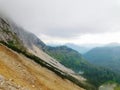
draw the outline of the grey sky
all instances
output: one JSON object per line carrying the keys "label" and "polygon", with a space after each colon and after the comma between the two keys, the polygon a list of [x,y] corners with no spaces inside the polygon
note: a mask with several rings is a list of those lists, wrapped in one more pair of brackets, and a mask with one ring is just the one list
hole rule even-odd
{"label": "grey sky", "polygon": [[64,39],[75,38],[86,35],[87,34],[91,34],[91,35],[114,32],[120,32],[120,0],[0,0],[0,10],[6,13],[11,17],[18,23],[24,27],[26,29],[34,33],[40,37],[42,38],[40,35],[51,37],[51,39],[54,38],[60,38]]}

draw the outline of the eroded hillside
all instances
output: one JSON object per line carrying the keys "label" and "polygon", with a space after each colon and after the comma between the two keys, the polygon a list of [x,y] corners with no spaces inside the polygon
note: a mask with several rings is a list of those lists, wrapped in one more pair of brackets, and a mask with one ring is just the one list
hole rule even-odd
{"label": "eroded hillside", "polygon": [[53,72],[39,65],[31,60],[27,58],[23,55],[15,52],[2,45],[0,45],[0,89],[3,90],[84,90],[71,82],[58,76]]}

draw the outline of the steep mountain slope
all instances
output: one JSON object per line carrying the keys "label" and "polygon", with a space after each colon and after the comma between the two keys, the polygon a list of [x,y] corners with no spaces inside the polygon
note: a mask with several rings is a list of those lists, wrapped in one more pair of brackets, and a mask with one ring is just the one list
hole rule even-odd
{"label": "steep mountain slope", "polygon": [[[83,87],[87,89],[88,90],[94,90],[90,88],[89,87],[89,86],[81,76],[76,75],[73,71],[67,68],[62,65],[57,61],[48,55],[43,51],[44,47],[46,47],[46,45],[34,35],[28,32],[27,32],[20,28],[16,26],[13,26],[16,24],[8,24],[11,23],[7,21],[0,18],[0,26],[1,28],[0,33],[1,33],[0,38],[0,43],[4,44],[5,45],[15,51],[19,53],[20,54],[22,54],[46,68],[47,70],[52,72],[53,73],[62,80],[64,81],[68,80],[67,81],[70,86],[69,82],[71,81],[76,84],[75,86],[75,88],[77,84],[79,87]],[[11,62],[8,62],[6,62],[6,66],[5,67],[3,63],[3,67],[6,69],[3,71],[7,72],[11,72],[12,73],[7,73],[8,75],[10,74],[10,76],[15,74],[16,76],[18,74],[12,71],[19,72],[19,70],[17,68],[13,69],[15,70],[9,71],[8,67],[9,68],[13,68],[15,66],[13,65],[16,61],[15,60],[18,60],[16,56],[14,60],[12,63],[9,59],[14,58],[7,55],[6,56],[0,56],[2,57],[1,60],[4,60],[4,57],[6,58]],[[48,89],[45,89],[47,86],[42,90],[57,90],[59,89],[55,89],[54,86],[57,88],[56,86],[61,87],[60,83],[61,84],[65,83],[64,82],[58,83],[55,80],[55,83],[59,85],[56,85],[52,84],[50,89],[48,85]],[[49,73],[47,73],[45,77],[49,80],[50,78],[54,80],[53,78],[55,78],[54,76],[52,77],[48,77]],[[32,67],[31,65],[32,71],[31,69],[27,69],[28,71],[32,73],[34,68],[34,66]],[[63,87],[67,88],[65,89],[61,89],[59,90],[64,90],[68,89],[67,85],[64,84]],[[28,59],[24,59],[24,63],[22,64],[27,64],[28,66],[30,65],[25,62]],[[22,80],[27,78],[28,77],[24,77],[25,75],[23,75],[23,76]],[[50,82],[45,82],[44,84],[46,83],[46,85],[49,84],[51,81]],[[24,71],[23,69],[23,72],[21,70],[20,72],[22,73],[24,74]],[[7,65],[7,63],[8,63],[8,65],[11,64],[9,67]],[[3,51],[5,50],[1,50],[1,54]],[[5,77],[3,74],[1,77]],[[19,79],[17,76],[16,77],[16,79]],[[40,74],[39,72],[35,74]],[[9,82],[11,83],[15,84],[13,82]],[[15,82],[16,86],[17,84],[17,82]],[[73,90],[74,90],[74,86],[73,85]],[[32,83],[30,82],[28,81],[28,83]],[[35,90],[39,90],[38,88]],[[20,68],[22,67],[17,66]],[[5,80],[9,81],[6,79],[5,79]],[[77,89],[79,90],[81,88]],[[18,71],[16,71],[17,69]],[[25,73],[26,75],[26,71]],[[29,90],[28,88],[27,90]],[[77,90],[76,88],[75,90]],[[7,54],[7,51],[6,52]],[[2,71],[1,72],[2,74]],[[29,79],[29,76],[28,78]],[[34,85],[33,86],[34,88]],[[7,89],[7,86],[6,87]]]}
{"label": "steep mountain slope", "polygon": [[44,67],[43,67],[36,63],[32,60],[28,58],[21,54],[15,52],[4,46],[0,44],[0,89],[3,90],[84,90],[71,82],[65,79],[63,79],[51,71]]}
{"label": "steep mountain slope", "polygon": [[18,39],[19,37],[25,47],[27,48],[28,52],[30,52],[37,56],[43,60],[51,64],[52,65],[56,66],[55,67],[65,71],[66,72],[71,73],[75,73],[73,71],[65,67],[59,63],[59,62],[48,55],[43,51],[46,46],[44,43],[45,42],[43,42],[37,37],[33,34],[27,31],[26,31],[22,28],[15,24],[14,22],[10,21],[9,20],[9,24],[11,28],[10,31],[14,32],[18,37]]}
{"label": "steep mountain slope", "polygon": [[120,72],[120,67],[119,69],[120,61],[120,54],[119,56],[120,52],[120,46],[110,47],[112,46],[106,46],[108,47],[103,47],[95,48],[91,50],[85,54],[84,55],[85,58],[90,62],[97,65],[106,67],[114,71],[119,72]]}
{"label": "steep mountain slope", "polygon": [[11,29],[11,31],[16,33],[18,37],[22,40],[23,44],[28,48],[33,49],[33,45],[35,45],[41,49],[45,47],[46,45],[39,39],[37,38],[39,37],[37,37],[33,34],[27,31],[26,31],[22,28],[15,24],[14,22],[10,21],[9,22]]}
{"label": "steep mountain slope", "polygon": [[23,48],[21,49],[25,49],[22,42],[16,35],[17,34],[10,31],[11,30],[10,26],[6,21],[1,18],[0,19],[0,41],[2,41],[8,43],[17,47],[20,49]]}
{"label": "steep mountain slope", "polygon": [[46,50],[47,53],[58,60],[61,63],[67,67],[71,68],[73,70],[77,73],[78,73],[88,79],[88,81],[97,87],[98,87],[102,84],[109,81],[113,81],[118,82],[120,83],[119,80],[120,82],[120,75],[115,73],[112,71],[105,68],[96,66],[92,64],[91,64],[84,59],[81,54],[76,51],[65,46],[60,46],[58,47],[47,47]]}

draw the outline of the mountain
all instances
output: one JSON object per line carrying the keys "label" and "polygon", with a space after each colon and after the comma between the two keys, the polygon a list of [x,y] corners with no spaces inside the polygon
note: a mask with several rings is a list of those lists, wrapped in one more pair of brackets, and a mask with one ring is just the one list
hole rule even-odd
{"label": "mountain", "polygon": [[[85,44],[81,45],[83,44],[79,45],[74,44],[70,43],[68,43],[64,45],[75,50],[82,54],[84,54],[88,52],[90,50],[96,47],[100,47],[104,45],[100,44]],[[111,43],[111,45],[115,44],[113,45],[119,45],[116,43]]]}
{"label": "mountain", "polygon": [[38,37],[31,33],[27,31],[20,27],[17,27],[19,26],[14,23],[15,22],[10,21],[11,31],[15,33],[17,37],[21,40],[24,46],[26,47],[27,51],[35,55],[43,60],[48,63],[52,65],[57,68],[59,68],[59,69],[68,73],[75,73],[73,71],[65,67],[56,60],[55,59],[51,57],[43,51],[45,47],[48,47],[44,44],[45,43],[41,41]]}
{"label": "mountain", "polygon": [[[76,51],[72,49],[65,46],[52,47],[48,46],[49,47],[46,47],[45,51],[46,49],[46,53],[47,53],[55,58],[57,58],[58,61],[68,67],[73,69],[77,72],[79,72],[79,67],[78,69],[76,68],[77,66],[77,64],[81,64],[81,65],[85,63],[87,63],[87,61],[85,61],[85,60],[82,56],[81,54],[80,54]],[[76,67],[72,65],[76,64],[76,66]]]}
{"label": "mountain", "polygon": [[98,87],[104,83],[110,81],[114,81],[120,83],[119,81],[120,75],[108,69],[101,67],[99,67],[95,65],[90,63],[86,60],[83,57],[80,53],[70,48],[69,48],[66,46],[50,47],[49,46],[44,50],[46,50],[46,54],[47,53],[51,56],[58,60],[59,62],[67,67],[72,69],[73,70],[77,73],[81,75],[87,79],[89,83],[90,83],[96,86],[97,87]]}
{"label": "mountain", "polygon": [[[88,84],[84,78],[77,74],[72,70],[59,63],[58,61],[47,54],[44,51],[47,46],[39,39],[33,34],[27,31],[26,31],[22,28],[17,26],[14,22],[10,21],[5,20],[7,19],[0,18],[0,49],[1,47],[0,54],[0,61],[1,63],[0,68],[1,66],[0,73],[0,82],[4,84],[1,85],[0,83],[0,88],[2,88],[5,90],[9,87],[13,89],[11,90],[18,90],[19,87],[20,89],[21,90],[24,88],[28,88],[24,90],[40,90],[37,88],[41,88],[43,90],[64,90],[68,89],[69,90],[82,90],[86,89],[87,90],[97,90],[90,84]],[[8,85],[9,82],[10,84],[10,86],[6,86]]]}
{"label": "mountain", "polygon": [[120,67],[119,69],[120,65],[119,67],[120,63],[120,54],[119,56],[120,52],[120,46],[112,46],[114,45],[110,46],[100,47],[95,48],[84,54],[84,56],[86,59],[87,60],[92,63],[97,65],[106,67],[116,72],[120,72]]}
{"label": "mountain", "polygon": [[9,23],[11,27],[11,31],[16,33],[18,37],[19,38],[20,38],[24,45],[28,48],[33,49],[33,45],[35,45],[41,49],[45,47],[47,45],[43,44],[45,43],[43,42],[36,36],[34,34],[27,31],[15,24],[14,22],[10,21],[9,22]]}
{"label": "mountain", "polygon": [[64,45],[75,50],[82,54],[86,53],[87,52],[93,48],[93,47],[82,45],[81,46],[70,43],[68,43]]}

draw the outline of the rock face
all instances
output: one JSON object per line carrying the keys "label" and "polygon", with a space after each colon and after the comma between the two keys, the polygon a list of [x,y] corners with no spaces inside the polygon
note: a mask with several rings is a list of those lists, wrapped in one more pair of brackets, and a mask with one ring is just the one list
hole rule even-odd
{"label": "rock face", "polygon": [[9,22],[12,32],[15,32],[19,38],[20,38],[24,45],[28,48],[33,49],[33,45],[35,45],[41,49],[45,47],[47,45],[43,44],[45,43],[43,42],[33,34],[27,31],[26,31],[22,28],[18,26],[13,22],[11,22],[13,21]]}
{"label": "rock face", "polygon": [[8,43],[14,45],[19,48],[23,48],[23,44],[21,40],[17,37],[16,33],[11,31],[12,29],[8,23],[4,20],[1,18],[0,19],[0,41]]}
{"label": "rock face", "polygon": [[46,45],[39,39],[33,34],[29,32],[25,31],[25,30],[18,26],[14,23],[11,21],[5,21],[4,19],[0,18],[0,41],[4,41],[4,42],[16,45],[19,45],[16,47],[21,46],[25,46],[27,48],[33,49],[33,45],[35,45],[39,48],[41,49],[45,47]]}

